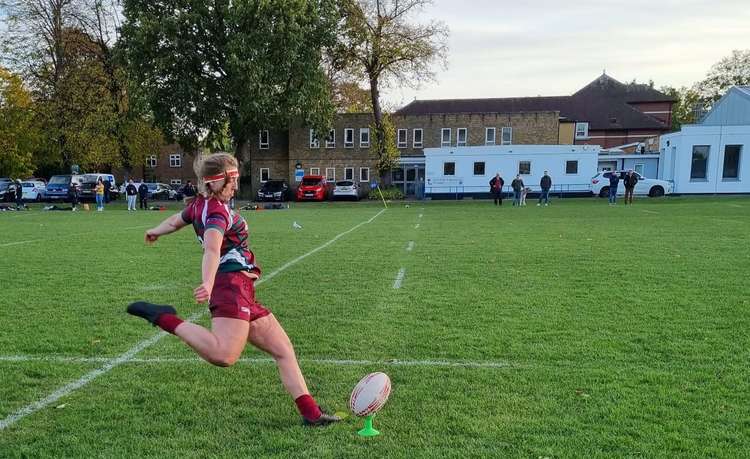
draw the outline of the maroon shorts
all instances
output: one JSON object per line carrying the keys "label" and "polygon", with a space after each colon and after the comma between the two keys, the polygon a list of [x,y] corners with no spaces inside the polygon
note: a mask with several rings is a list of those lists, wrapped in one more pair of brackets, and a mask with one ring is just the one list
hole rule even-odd
{"label": "maroon shorts", "polygon": [[209,307],[212,317],[234,318],[250,322],[270,314],[270,311],[255,301],[254,280],[243,272],[237,272],[217,273],[209,303]]}

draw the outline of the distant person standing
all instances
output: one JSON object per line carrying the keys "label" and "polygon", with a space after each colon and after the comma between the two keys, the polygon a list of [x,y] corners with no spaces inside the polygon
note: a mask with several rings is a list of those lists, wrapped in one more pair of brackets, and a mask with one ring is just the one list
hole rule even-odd
{"label": "distant person standing", "polygon": [[95,193],[97,209],[98,212],[102,212],[104,209],[104,198],[105,188],[104,183],[101,177],[99,177],[96,184],[95,189]]}
{"label": "distant person standing", "polygon": [[105,204],[110,202],[110,196],[111,184],[109,180],[104,180],[103,182],[104,190],[104,194],[103,196]]}
{"label": "distant person standing", "polygon": [[525,186],[519,174],[516,177],[511,184],[514,194],[513,206],[521,206],[521,197],[523,190]]}
{"label": "distant person standing", "polygon": [[638,182],[638,175],[632,170],[628,170],[628,171],[624,179],[625,193],[624,201],[627,206],[628,202],[632,205],[634,189]]}
{"label": "distant person standing", "polygon": [[132,179],[129,179],[128,183],[125,190],[126,194],[127,203],[128,211],[136,211],[136,198],[138,194],[138,190],[134,184]]}
{"label": "distant person standing", "polygon": [[195,197],[197,192],[195,185],[194,186],[190,180],[188,180],[186,184],[184,186],[182,192],[183,192],[183,196],[185,199],[189,199]]}
{"label": "distant person standing", "polygon": [[611,171],[609,174],[609,180],[610,184],[609,189],[609,205],[616,205],[616,197],[620,178],[619,177],[619,173],[615,171]]}
{"label": "distant person standing", "polygon": [[504,185],[504,181],[499,172],[497,172],[495,176],[489,182],[491,192],[493,196],[495,205],[502,205],[502,189]]}
{"label": "distant person standing", "polygon": [[537,206],[541,206],[543,200],[546,207],[549,203],[549,193],[552,185],[552,181],[550,176],[548,175],[548,171],[545,170],[543,176],[540,181],[540,185],[541,191],[537,205]]}
{"label": "distant person standing", "polygon": [[16,208],[17,210],[24,209],[25,207],[23,201],[23,191],[22,182],[19,180],[17,180],[15,186],[15,200]]}
{"label": "distant person standing", "polygon": [[79,195],[80,191],[76,182],[72,182],[69,187],[68,192],[68,196],[71,203],[72,211],[77,211],[77,207],[79,199]]}
{"label": "distant person standing", "polygon": [[148,195],[148,186],[143,182],[139,185],[138,189],[139,201],[139,205],[140,209],[144,210],[148,210],[148,205],[147,201]]}

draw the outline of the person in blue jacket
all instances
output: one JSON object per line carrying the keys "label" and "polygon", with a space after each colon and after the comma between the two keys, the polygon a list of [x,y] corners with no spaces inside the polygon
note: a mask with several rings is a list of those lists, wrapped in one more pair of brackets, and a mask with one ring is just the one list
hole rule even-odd
{"label": "person in blue jacket", "polygon": [[610,183],[609,190],[609,205],[616,205],[616,198],[619,182],[620,180],[619,173],[615,171],[609,172],[609,179]]}

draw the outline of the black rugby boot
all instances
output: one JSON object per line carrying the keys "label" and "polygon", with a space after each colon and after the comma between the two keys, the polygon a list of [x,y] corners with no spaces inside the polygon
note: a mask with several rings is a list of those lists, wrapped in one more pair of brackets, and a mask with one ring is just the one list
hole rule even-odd
{"label": "black rugby boot", "polygon": [[130,304],[127,308],[127,313],[143,318],[156,327],[159,318],[163,313],[176,315],[176,311],[172,306],[166,305],[160,305],[139,301]]}

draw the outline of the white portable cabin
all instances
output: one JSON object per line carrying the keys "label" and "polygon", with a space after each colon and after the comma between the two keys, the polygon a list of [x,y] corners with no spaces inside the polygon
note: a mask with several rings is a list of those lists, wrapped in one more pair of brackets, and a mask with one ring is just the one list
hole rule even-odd
{"label": "white portable cabin", "polygon": [[596,145],[506,145],[504,146],[477,146],[430,148],[424,149],[425,163],[425,193],[429,198],[452,197],[456,195],[484,197],[489,193],[489,181],[499,171],[505,182],[504,191],[508,192],[512,181],[518,173],[527,187],[531,188],[533,192],[538,192],[540,180],[546,170],[552,178],[552,193],[590,193],[591,178],[596,174],[600,147]]}
{"label": "white portable cabin", "polygon": [[750,87],[732,87],[715,105],[699,124],[684,125],[681,131],[665,135],[660,138],[661,178],[673,181],[675,193],[685,194],[692,193],[750,193],[750,161],[747,157],[750,152]]}

